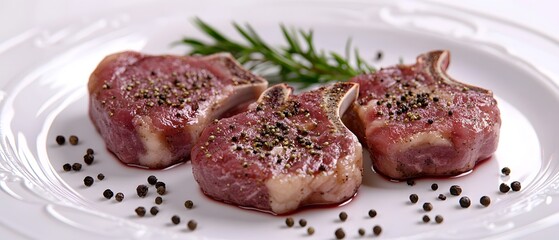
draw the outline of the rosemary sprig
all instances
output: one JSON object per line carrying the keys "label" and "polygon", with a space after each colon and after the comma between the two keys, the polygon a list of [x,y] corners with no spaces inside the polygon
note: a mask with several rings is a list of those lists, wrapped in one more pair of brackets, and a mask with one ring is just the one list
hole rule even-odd
{"label": "rosemary sprig", "polygon": [[[345,56],[332,52],[326,53],[322,50],[317,50],[313,41],[313,30],[306,31],[288,28],[283,25],[280,26],[284,38],[287,43],[287,47],[273,47],[266,43],[249,24],[242,26],[233,22],[234,27],[247,43],[237,42],[225,36],[213,27],[196,17],[194,24],[214,42],[208,43],[198,39],[186,37],[180,41],[192,48],[189,54],[198,54],[205,55],[222,52],[229,52],[243,65],[258,74],[262,75],[272,82],[285,82],[302,83],[304,87],[312,84],[333,81],[344,81],[359,74],[372,72],[376,70],[360,56],[357,48],[351,48],[351,39],[347,40]],[[350,56],[353,49],[354,55]]]}

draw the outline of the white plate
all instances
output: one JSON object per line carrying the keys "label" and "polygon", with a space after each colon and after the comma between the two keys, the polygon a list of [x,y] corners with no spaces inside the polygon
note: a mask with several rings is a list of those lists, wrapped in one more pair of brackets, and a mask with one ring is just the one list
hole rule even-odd
{"label": "white plate", "polygon": [[[449,73],[457,79],[493,90],[499,101],[503,123],[499,147],[494,157],[465,176],[447,179],[421,179],[413,187],[383,179],[367,167],[362,187],[352,201],[340,207],[307,209],[291,215],[296,219],[304,218],[317,230],[312,238],[333,239],[335,228],[343,227],[349,239],[358,238],[357,229],[364,228],[370,238],[374,224],[383,227],[382,237],[429,239],[501,237],[522,237],[558,223],[559,165],[558,159],[559,113],[556,109],[559,103],[558,70],[552,65],[559,60],[559,43],[542,34],[496,19],[457,9],[420,2],[403,4],[399,2],[305,2],[274,1],[270,2],[247,1],[242,4],[221,3],[217,9],[212,1],[198,4],[167,1],[163,3],[141,4],[126,12],[107,14],[94,19],[55,24],[33,29],[0,46],[0,65],[4,66],[0,97],[0,213],[0,236],[12,238],[83,238],[98,239],[102,237],[149,239],[171,238],[214,239],[307,239],[306,229],[301,227],[287,228],[282,217],[242,209],[210,200],[202,195],[191,174],[189,163],[161,171],[149,171],[123,166],[107,151],[87,116],[87,82],[89,74],[104,55],[123,50],[135,50],[151,53],[185,53],[186,49],[169,45],[183,36],[201,36],[191,23],[192,16],[199,16],[230,35],[234,33],[230,25],[231,20],[251,23],[264,38],[274,43],[282,42],[278,23],[315,30],[317,44],[324,49],[342,51],[347,38],[351,37],[363,56],[373,57],[381,49],[385,57],[374,65],[385,66],[396,64],[401,56],[406,63],[412,63],[416,55],[434,49],[448,49],[453,53]],[[137,206],[151,207],[156,194],[153,188],[144,200],[136,196],[134,189],[152,174],[166,182],[168,190],[157,216],[136,217],[134,211]],[[79,172],[63,172],[63,163],[81,162],[84,151],[90,147],[96,151],[95,164],[85,167]],[[449,196],[448,189],[453,184],[460,184],[473,203],[469,209],[460,209],[457,197]],[[523,187],[520,192],[498,193],[499,183],[519,180]],[[58,146],[55,142],[55,135],[79,135],[81,144]],[[102,193],[106,188],[126,194],[122,203],[102,198]],[[88,188],[83,185],[85,175],[95,176],[102,173],[107,177]],[[420,222],[425,213],[433,218],[439,214],[445,218],[442,224]],[[187,231],[185,225],[190,218],[199,222],[196,231]],[[486,208],[480,206],[479,197],[489,195],[493,203]],[[434,211],[426,213],[420,207],[426,200],[434,205]],[[509,177],[502,177],[499,170],[506,165],[513,170]],[[421,196],[418,204],[410,204],[408,198],[412,192]],[[348,212],[349,218],[345,223],[337,220],[339,211]],[[179,226],[172,225],[170,219],[175,213],[183,219]],[[195,207],[188,211],[182,204],[188,199],[194,200]],[[368,209],[375,209],[379,215],[372,219],[367,216]],[[430,184],[437,182],[440,190],[430,191]],[[439,193],[447,195],[447,201],[436,200]],[[519,48],[525,41],[531,44]]]}

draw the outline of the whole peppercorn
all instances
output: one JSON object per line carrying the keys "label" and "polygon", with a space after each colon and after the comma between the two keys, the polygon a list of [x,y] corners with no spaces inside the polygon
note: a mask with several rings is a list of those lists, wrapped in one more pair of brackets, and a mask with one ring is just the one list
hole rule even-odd
{"label": "whole peppercorn", "polygon": [[58,145],[64,145],[65,141],[65,137],[60,135],[59,134],[56,138],[56,141]]}
{"label": "whole peppercorn", "polygon": [[460,198],[459,203],[462,208],[468,208],[471,204],[471,200],[466,196]]}
{"label": "whole peppercorn", "polygon": [[510,175],[511,171],[510,168],[506,167],[505,167],[501,169],[501,173],[506,176]]}
{"label": "whole peppercorn", "polygon": [[146,212],[146,209],[145,208],[140,206],[141,207],[137,207],[135,210],[136,214],[141,217],[145,216]]}
{"label": "whole peppercorn", "polygon": [[154,201],[157,205],[163,204],[162,203],[163,199],[161,198],[163,197],[157,196]]}
{"label": "whole peppercorn", "polygon": [[505,183],[501,183],[499,187],[500,192],[505,193],[507,193],[510,189],[510,187]]}
{"label": "whole peppercorn", "polygon": [[460,186],[456,185],[452,185],[450,188],[450,191],[451,195],[455,196],[459,196],[462,192],[462,190]]}
{"label": "whole peppercorn", "polygon": [[375,236],[377,236],[381,234],[382,230],[382,228],[378,225],[377,225],[373,227],[373,232]]}
{"label": "whole peppercorn", "polygon": [[122,192],[118,192],[115,196],[115,200],[118,202],[122,202],[124,198],[124,194]]}
{"label": "whole peppercorn", "polygon": [[189,200],[186,200],[184,204],[184,206],[188,209],[192,209],[194,204],[193,205],[193,201]]}
{"label": "whole peppercorn", "polygon": [[431,203],[427,202],[423,204],[423,210],[426,211],[431,211],[433,209],[433,205]]}
{"label": "whole peppercorn", "polygon": [[409,179],[406,181],[407,185],[412,186],[416,185],[415,184],[415,181],[413,179]]}
{"label": "whole peppercorn", "polygon": [[77,136],[73,135],[72,134],[69,138],[69,141],[71,145],[77,145],[79,140]]}
{"label": "whole peppercorn", "polygon": [[157,215],[159,211],[158,207],[154,206],[150,208],[150,212],[153,216]]}
{"label": "whole peppercorn", "polygon": [[422,218],[422,220],[424,223],[428,223],[430,221],[430,217],[428,215],[424,215]]}
{"label": "whole peppercorn", "polygon": [[518,181],[513,181],[511,184],[511,189],[514,191],[520,191],[521,187],[521,183]]}
{"label": "whole peppercorn", "polygon": [[489,206],[491,201],[489,197],[487,196],[482,196],[480,199],[480,204],[486,207]]}
{"label": "whole peppercorn", "polygon": [[90,154],[85,154],[83,157],[84,161],[87,165],[91,165],[92,164],[94,160],[94,156]]}
{"label": "whole peppercorn", "polygon": [[166,187],[163,185],[156,188],[158,194],[160,195],[164,195],[166,192]]}
{"label": "whole peppercorn", "polygon": [[294,221],[293,218],[289,217],[285,219],[285,223],[287,226],[288,227],[292,227],[294,225]]}
{"label": "whole peppercorn", "polygon": [[193,220],[190,220],[187,224],[188,229],[193,231],[194,230],[197,228],[197,222]]}
{"label": "whole peppercorn", "polygon": [[339,219],[342,221],[346,221],[348,217],[347,213],[343,211],[339,213]]}
{"label": "whole peppercorn", "polygon": [[180,217],[176,215],[172,216],[171,220],[173,224],[178,225],[180,222]]}
{"label": "whole peppercorn", "polygon": [[360,236],[364,236],[365,234],[365,229],[361,228],[358,229],[358,233]]}
{"label": "whole peppercorn", "polygon": [[113,193],[112,190],[108,189],[107,189],[103,192],[103,196],[107,199],[111,199],[113,197]]}
{"label": "whole peppercorn", "polygon": [[94,183],[94,179],[90,176],[86,176],[83,181],[84,181],[84,185],[88,187],[89,187]]}
{"label": "whole peppercorn", "polygon": [[345,237],[345,233],[342,228],[338,228],[337,230],[336,228],[335,235],[337,239],[344,239]]}
{"label": "whole peppercorn", "polygon": [[299,220],[299,224],[301,227],[305,227],[307,225],[307,221],[305,219],[301,219]]}
{"label": "whole peppercorn", "polygon": [[143,185],[138,185],[136,189],[137,195],[142,198],[146,196],[148,192],[148,188],[147,186],[142,184]]}
{"label": "whole peppercorn", "polygon": [[147,182],[151,185],[155,185],[157,182],[157,177],[153,176],[155,175],[151,175],[147,178]]}
{"label": "whole peppercorn", "polygon": [[157,188],[162,186],[165,187],[166,187],[166,184],[164,182],[158,181],[155,183],[155,187]]}
{"label": "whole peppercorn", "polygon": [[72,165],[71,165],[68,163],[67,163],[63,165],[63,170],[67,172],[72,170]]}
{"label": "whole peppercorn", "polygon": [[368,212],[369,217],[374,218],[377,214],[376,210],[372,209]]}
{"label": "whole peppercorn", "polygon": [[443,200],[443,201],[446,200],[447,197],[443,194],[439,194],[438,197],[438,199]]}
{"label": "whole peppercorn", "polygon": [[313,235],[315,231],[316,230],[312,227],[308,227],[310,228],[307,228],[307,234],[309,235]]}
{"label": "whole peppercorn", "polygon": [[418,195],[416,194],[411,194],[409,197],[411,203],[417,203],[419,199]]}
{"label": "whole peppercorn", "polygon": [[89,148],[86,150],[86,154],[93,155],[94,153],[93,149]]}
{"label": "whole peppercorn", "polygon": [[80,171],[82,167],[82,164],[78,163],[75,163],[72,165],[72,169],[75,171]]}
{"label": "whole peppercorn", "polygon": [[98,180],[104,180],[105,177],[104,174],[100,173],[97,175]]}
{"label": "whole peppercorn", "polygon": [[438,184],[434,183],[431,185],[431,189],[434,191],[436,191],[438,188]]}
{"label": "whole peppercorn", "polygon": [[439,224],[443,222],[444,219],[443,218],[441,215],[436,215],[435,220],[435,222]]}

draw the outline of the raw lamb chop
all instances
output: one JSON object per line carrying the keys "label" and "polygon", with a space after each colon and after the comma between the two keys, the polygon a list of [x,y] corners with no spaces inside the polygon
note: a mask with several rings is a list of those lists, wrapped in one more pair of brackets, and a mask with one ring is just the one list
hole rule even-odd
{"label": "raw lamb chop", "polygon": [[392,179],[406,179],[427,176],[443,176],[456,175],[471,170],[478,161],[489,158],[497,149],[501,123],[499,109],[491,91],[459,82],[448,76],[446,72],[449,62],[449,51],[433,51],[419,56],[415,65],[400,65],[383,69],[373,74],[358,76],[350,81],[360,84],[359,98],[344,118],[345,122],[368,148],[376,171]]}
{"label": "raw lamb chop", "polygon": [[357,137],[346,128],[341,121],[340,116],[352,103],[357,97],[358,85],[353,83],[339,83],[298,95],[291,95],[292,89],[283,83],[267,89],[249,111],[229,118],[222,119],[206,128],[192,151],[192,163],[194,176],[204,193],[215,199],[241,206],[254,208],[279,214],[287,213],[305,205],[341,203],[354,195],[361,183],[362,177],[362,149]]}
{"label": "raw lamb chop", "polygon": [[245,70],[228,54],[218,54],[204,57],[192,56],[188,57],[167,55],[152,56],[134,52],[123,52],[108,56],[100,63],[92,74],[89,81],[90,105],[89,112],[91,119],[105,141],[107,148],[115,154],[123,163],[151,168],[163,168],[189,159],[191,148],[198,138],[203,128],[229,109],[250,101],[255,101],[267,86],[267,82]]}

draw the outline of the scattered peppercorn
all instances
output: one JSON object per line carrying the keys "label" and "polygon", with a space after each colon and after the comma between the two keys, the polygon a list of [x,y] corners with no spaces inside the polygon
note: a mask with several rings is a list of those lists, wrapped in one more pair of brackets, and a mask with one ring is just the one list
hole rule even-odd
{"label": "scattered peppercorn", "polygon": [[378,51],[376,57],[376,61],[378,61],[382,59],[383,57],[383,52],[382,51]]}
{"label": "scattered peppercorn", "polygon": [[163,185],[156,188],[158,194],[160,195],[164,195],[166,191],[166,187]]}
{"label": "scattered peppercorn", "polygon": [[145,216],[146,213],[146,209],[143,207],[137,207],[135,210],[136,214],[141,217]]}
{"label": "scattered peppercorn", "polygon": [[103,196],[107,199],[111,199],[113,197],[113,193],[112,190],[108,189],[107,189],[103,192]]}
{"label": "scattered peppercorn", "polygon": [[299,220],[299,224],[301,227],[305,227],[307,225],[307,221],[305,219],[301,219]]}
{"label": "scattered peppercorn", "polygon": [[510,175],[511,172],[510,168],[506,167],[505,167],[501,169],[501,173],[505,175],[506,176]]}
{"label": "scattered peppercorn", "polygon": [[505,183],[501,183],[499,187],[500,192],[505,193],[507,193],[510,189],[510,187]]}
{"label": "scattered peppercorn", "polygon": [[444,218],[440,215],[436,215],[435,220],[435,222],[439,224],[443,222]]}
{"label": "scattered peppercorn", "polygon": [[93,155],[94,153],[93,149],[89,148],[86,150],[86,154],[88,154]]}
{"label": "scattered peppercorn", "polygon": [[290,217],[288,217],[287,219],[286,217],[285,223],[288,227],[292,227],[294,224],[294,219]]}
{"label": "scattered peppercorn", "polygon": [[118,202],[122,202],[124,198],[124,194],[122,192],[118,192],[115,196],[115,200]]}
{"label": "scattered peppercorn", "polygon": [[154,202],[158,205],[162,204],[163,199],[161,198],[163,197],[157,196],[154,201],[156,201]]}
{"label": "scattered peppercorn", "polygon": [[434,183],[431,185],[431,189],[434,191],[436,191],[438,188],[438,184],[436,183]]}
{"label": "scattered peppercorn", "polygon": [[491,201],[489,197],[487,196],[482,196],[480,199],[480,204],[486,207],[489,206]]}
{"label": "scattered peppercorn", "polygon": [[193,231],[194,230],[197,228],[197,222],[193,220],[190,220],[187,224],[188,229]]}
{"label": "scattered peppercorn", "polygon": [[158,207],[154,206],[150,208],[150,212],[153,216],[157,215],[159,211]]}
{"label": "scattered peppercorn", "polygon": [[78,163],[75,163],[72,165],[72,169],[75,171],[80,171],[82,167],[82,164]]}
{"label": "scattered peppercorn", "polygon": [[100,173],[97,175],[98,180],[104,180],[105,177],[104,174]]}
{"label": "scattered peppercorn", "polygon": [[411,194],[409,197],[411,203],[417,203],[419,199],[418,195],[416,194]]}
{"label": "scattered peppercorn", "polygon": [[426,201],[423,205],[423,210],[426,211],[431,211],[433,209],[433,205],[431,203],[427,202]]}
{"label": "scattered peppercorn", "polygon": [[521,187],[521,183],[518,181],[513,181],[511,184],[511,189],[514,191],[520,191]]}
{"label": "scattered peppercorn", "polygon": [[438,196],[438,200],[439,199],[443,201],[446,200],[447,197],[443,194],[439,194]]}
{"label": "scattered peppercorn", "polygon": [[188,209],[192,209],[194,204],[193,205],[193,201],[189,200],[186,200],[184,204],[184,206]]}
{"label": "scattered peppercorn", "polygon": [[157,188],[161,186],[166,187],[166,184],[163,182],[158,181],[155,183],[155,187]]}
{"label": "scattered peppercorn", "polygon": [[155,175],[151,175],[147,178],[147,182],[151,185],[155,185],[157,182],[157,177],[153,176]]}
{"label": "scattered peppercorn", "polygon": [[374,218],[377,214],[376,210],[372,209],[370,211],[369,209],[368,215],[372,218]]}
{"label": "scattered peppercorn", "polygon": [[309,235],[313,235],[315,231],[316,230],[312,227],[308,227],[310,228],[307,228],[307,234]]}
{"label": "scattered peppercorn", "polygon": [[94,156],[90,154],[85,154],[83,157],[84,161],[87,165],[91,165],[94,160]]}
{"label": "scattered peppercorn", "polygon": [[68,163],[67,163],[63,165],[63,170],[67,172],[72,170],[72,165],[71,165]]}
{"label": "scattered peppercorn", "polygon": [[94,179],[90,176],[86,176],[83,181],[84,181],[84,185],[88,187],[89,187],[94,183]]}
{"label": "scattered peppercorn", "polygon": [[147,186],[142,184],[143,185],[138,185],[136,189],[137,195],[142,198],[146,196],[148,192],[148,188]]}
{"label": "scattered peppercorn", "polygon": [[415,181],[413,179],[409,179],[406,181],[407,185],[412,186],[416,185],[415,184]]}
{"label": "scattered peppercorn", "polygon": [[342,221],[346,221],[348,217],[347,213],[344,211],[343,211],[339,213],[339,219]]}
{"label": "scattered peppercorn", "polygon": [[430,221],[430,217],[428,215],[424,215],[422,218],[422,220],[424,223],[428,223]]}
{"label": "scattered peppercorn", "polygon": [[65,141],[65,137],[60,135],[59,134],[56,138],[56,141],[58,145],[64,145]]}
{"label": "scattered peppercorn", "polygon": [[451,195],[458,196],[462,193],[462,190],[460,186],[457,185],[453,185],[450,187],[450,191]]}
{"label": "scattered peppercorn", "polygon": [[375,236],[377,236],[381,234],[382,230],[382,228],[378,225],[377,225],[373,227],[373,232]]}
{"label": "scattered peppercorn", "polygon": [[72,145],[77,145],[79,140],[77,136],[73,135],[72,134],[69,138],[69,143]]}
{"label": "scattered peppercorn", "polygon": [[433,124],[435,122],[431,119],[428,119],[427,123],[429,124]]}
{"label": "scattered peppercorn", "polygon": [[180,217],[176,215],[172,216],[171,220],[173,224],[178,225],[180,222]]}
{"label": "scattered peppercorn", "polygon": [[471,199],[470,201],[469,197],[465,196],[460,198],[459,203],[462,208],[468,208],[471,204]]}
{"label": "scattered peppercorn", "polygon": [[342,228],[338,228],[337,230],[336,228],[335,235],[337,239],[341,239],[345,238],[345,233]]}
{"label": "scattered peppercorn", "polygon": [[365,229],[361,228],[358,229],[358,233],[360,236],[364,236],[365,234]]}

